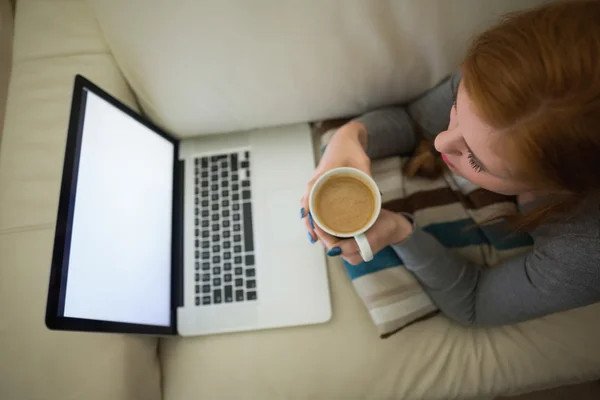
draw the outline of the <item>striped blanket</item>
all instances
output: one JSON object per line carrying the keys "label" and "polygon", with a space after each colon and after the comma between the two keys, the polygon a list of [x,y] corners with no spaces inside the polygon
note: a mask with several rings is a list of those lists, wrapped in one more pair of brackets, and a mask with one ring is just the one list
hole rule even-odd
{"label": "striped blanket", "polygon": [[[514,212],[517,208],[514,198],[501,195],[476,187],[469,182],[449,172],[437,179],[409,178],[402,175],[402,167],[408,158],[392,157],[373,161],[371,166],[372,174],[382,193],[383,208],[397,212],[406,212],[412,214],[418,226],[435,236],[445,247],[450,248],[475,263],[491,267],[506,259],[528,250],[533,242],[527,233],[510,233],[504,221],[487,222],[493,217]],[[385,338],[414,322],[435,314],[438,310],[410,272],[405,269],[402,262],[393,250],[388,247],[377,253],[372,261],[354,266],[343,263],[357,293],[363,301],[381,337]],[[320,137],[323,149],[335,130],[331,129]]]}

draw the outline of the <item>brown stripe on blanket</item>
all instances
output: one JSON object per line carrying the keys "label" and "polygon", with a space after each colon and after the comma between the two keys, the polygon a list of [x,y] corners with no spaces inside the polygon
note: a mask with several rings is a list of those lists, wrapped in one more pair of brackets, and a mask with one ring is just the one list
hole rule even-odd
{"label": "brown stripe on blanket", "polygon": [[[408,326],[424,320],[429,318],[439,313],[440,311],[432,305],[425,310],[419,310],[402,317],[395,320],[386,322],[377,326],[379,331],[383,331],[385,333],[380,334],[380,338],[385,339],[404,328]],[[425,314],[421,316],[418,315],[425,313]]]}
{"label": "brown stripe on blanket", "polygon": [[447,187],[427,191],[417,192],[404,198],[394,199],[383,204],[383,208],[395,212],[404,212],[412,214],[417,210],[439,206],[458,202],[457,194]]}
{"label": "brown stripe on blanket", "polygon": [[473,191],[467,195],[468,201],[467,207],[471,209],[478,209],[494,204],[498,203],[511,202],[515,203],[513,196],[508,196],[496,193],[480,188]]}
{"label": "brown stripe on blanket", "polygon": [[416,282],[414,283],[405,285],[392,289],[371,295],[362,297],[368,309],[372,309],[402,302],[402,301],[423,293],[423,288]]}

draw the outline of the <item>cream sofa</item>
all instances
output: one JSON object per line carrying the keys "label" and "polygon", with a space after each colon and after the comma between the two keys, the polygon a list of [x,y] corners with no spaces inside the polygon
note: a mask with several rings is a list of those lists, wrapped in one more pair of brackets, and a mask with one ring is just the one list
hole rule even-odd
{"label": "cream sofa", "polygon": [[13,63],[0,163],[0,400],[67,399],[155,400],[224,399],[413,399],[486,398],[587,380],[600,376],[600,305],[592,306],[513,326],[490,329],[472,329],[459,326],[440,316],[415,324],[386,340],[379,339],[373,325],[337,259],[328,261],[334,312],[332,322],[316,326],[185,339],[57,332],[47,331],[43,319],[73,74],[82,73],[133,107],[140,109],[168,130],[182,137],[317,120],[355,114],[388,103],[403,101],[425,89],[456,68],[470,36],[504,12],[539,3],[535,0],[453,0],[399,1],[330,0],[326,2],[267,0],[246,1],[76,0],[22,0],[17,2]]}

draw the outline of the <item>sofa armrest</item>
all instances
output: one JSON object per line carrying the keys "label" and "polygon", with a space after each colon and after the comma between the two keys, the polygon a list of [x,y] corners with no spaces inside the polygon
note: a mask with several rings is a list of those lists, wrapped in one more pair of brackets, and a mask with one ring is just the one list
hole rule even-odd
{"label": "sofa armrest", "polygon": [[85,1],[42,1],[24,0],[18,2],[15,23],[14,54],[0,158],[0,316],[0,399],[74,399],[157,400],[161,398],[160,371],[157,353],[157,338],[49,331],[44,325],[44,314],[54,232],[74,75],[80,72],[134,108],[135,100],[106,47],[93,15]]}

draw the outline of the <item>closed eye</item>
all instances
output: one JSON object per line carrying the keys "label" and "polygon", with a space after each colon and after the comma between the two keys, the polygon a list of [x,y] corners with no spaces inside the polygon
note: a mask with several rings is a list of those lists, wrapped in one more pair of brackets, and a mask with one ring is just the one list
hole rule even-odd
{"label": "closed eye", "polygon": [[476,158],[470,150],[469,148],[467,156],[468,157],[468,161],[471,167],[478,173],[479,173],[485,170],[484,169],[479,163]]}

